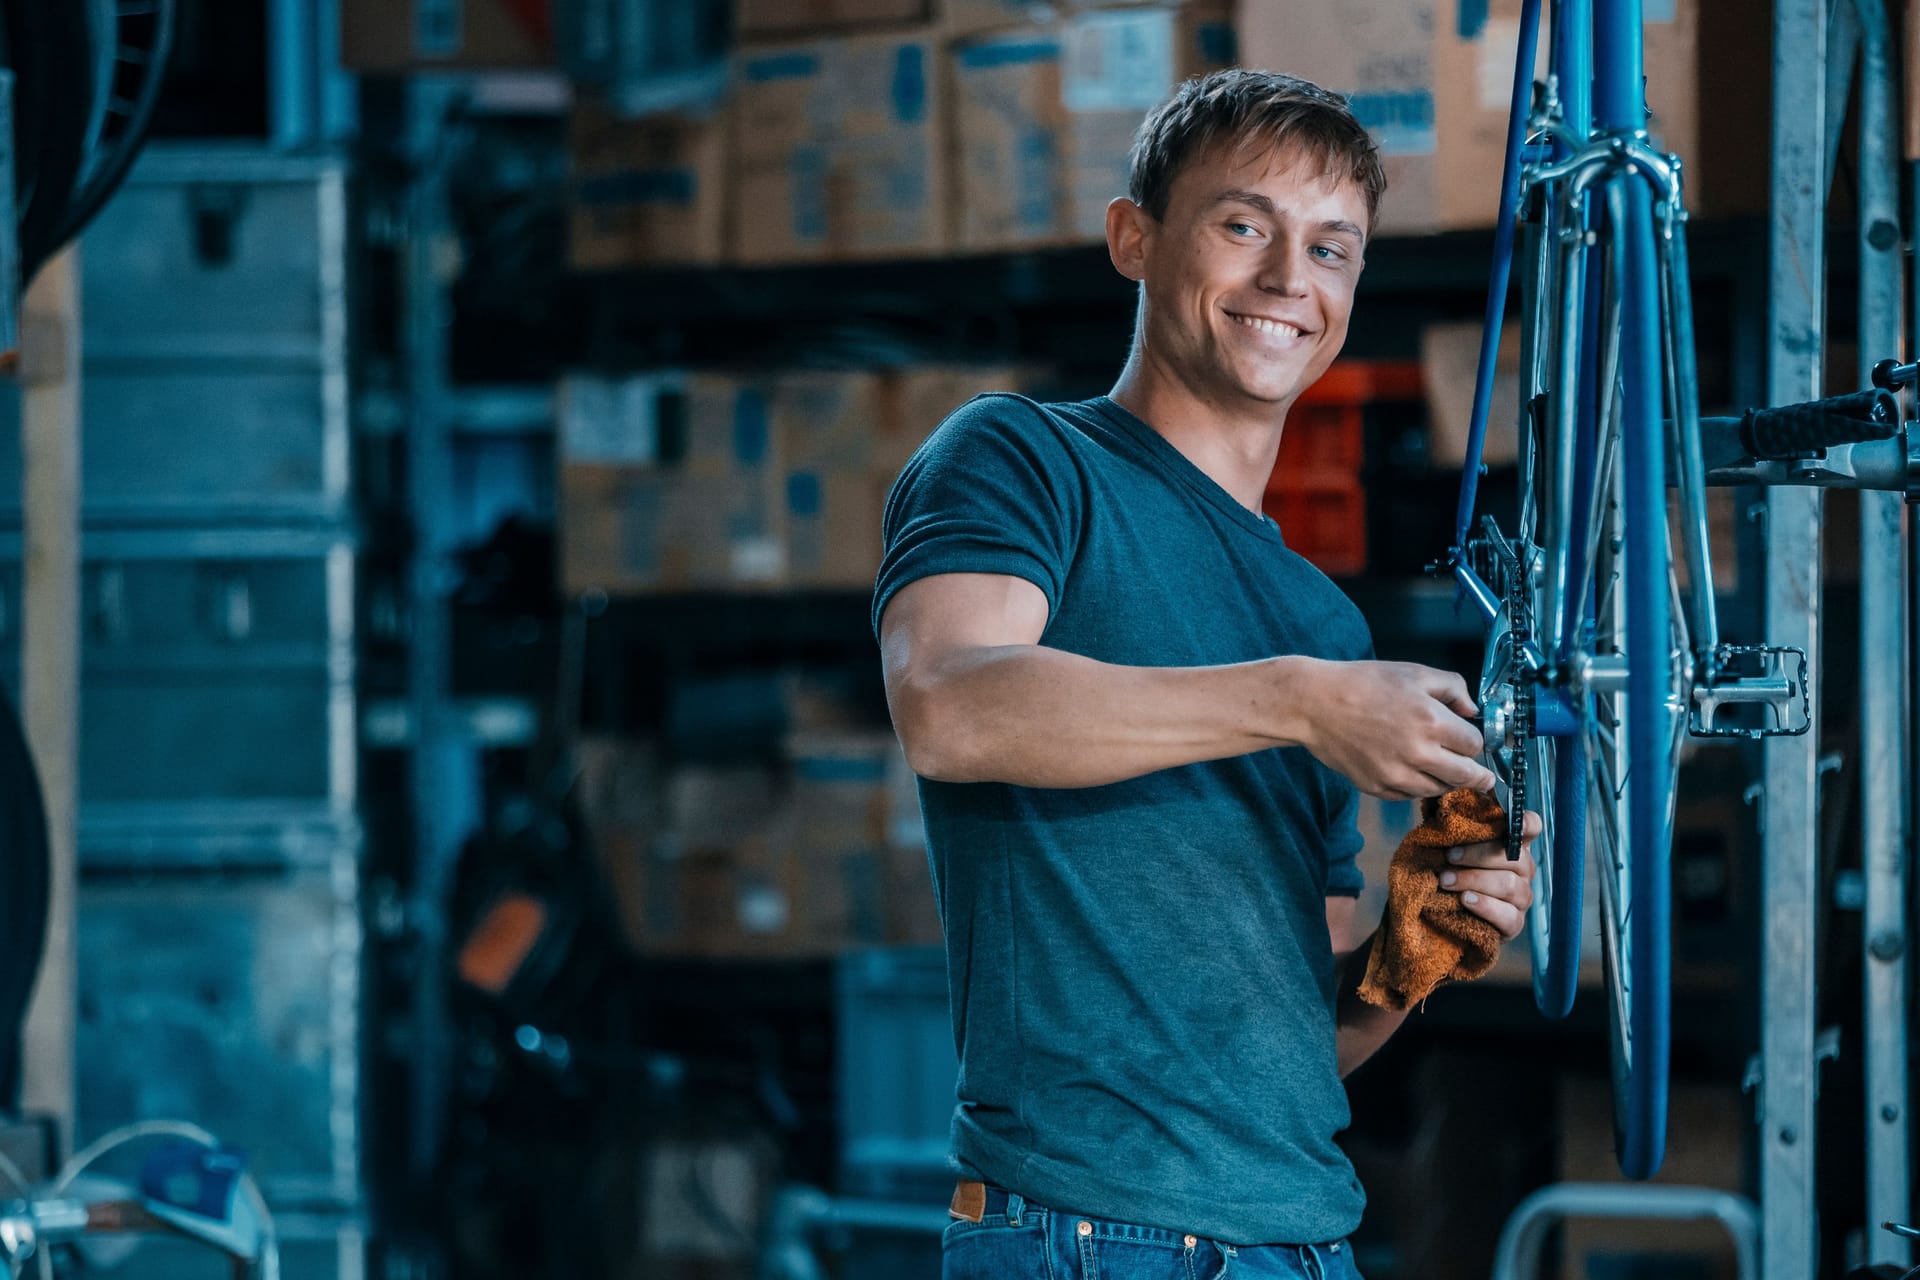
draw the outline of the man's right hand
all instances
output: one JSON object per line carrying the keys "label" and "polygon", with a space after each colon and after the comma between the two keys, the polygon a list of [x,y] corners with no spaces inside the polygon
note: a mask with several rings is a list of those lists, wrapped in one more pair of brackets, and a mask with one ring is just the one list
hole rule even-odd
{"label": "man's right hand", "polygon": [[1363,792],[1392,801],[1433,796],[1464,786],[1484,791],[1493,787],[1496,776],[1476,758],[1485,750],[1481,730],[1463,717],[1479,713],[1462,678],[1456,674],[1414,664],[1376,661],[1346,662],[1315,661],[1304,684],[1298,740],[1330,768],[1350,778]]}

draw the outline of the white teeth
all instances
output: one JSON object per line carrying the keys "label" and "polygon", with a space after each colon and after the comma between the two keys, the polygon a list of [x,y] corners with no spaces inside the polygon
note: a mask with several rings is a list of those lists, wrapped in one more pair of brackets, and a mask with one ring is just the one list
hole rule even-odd
{"label": "white teeth", "polygon": [[1243,316],[1235,314],[1231,317],[1242,324],[1271,335],[1291,338],[1300,336],[1300,330],[1290,325],[1261,318]]}

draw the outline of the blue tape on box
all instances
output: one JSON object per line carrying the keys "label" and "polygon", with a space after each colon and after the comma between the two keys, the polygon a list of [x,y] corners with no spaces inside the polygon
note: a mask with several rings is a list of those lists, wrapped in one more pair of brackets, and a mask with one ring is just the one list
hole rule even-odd
{"label": "blue tape on box", "polygon": [[780,80],[805,78],[817,75],[820,69],[819,58],[812,53],[793,52],[747,59],[742,66],[742,75],[749,83],[763,83]]}
{"label": "blue tape on box", "polygon": [[696,196],[697,178],[692,168],[659,168],[600,175],[582,179],[576,188],[576,199],[583,205],[664,204],[690,208]]}
{"label": "blue tape on box", "polygon": [[963,69],[986,69],[1014,65],[1027,65],[1060,61],[1061,47],[1058,40],[1048,39],[1041,40],[1023,39],[986,42],[964,47],[957,54],[957,62]]}
{"label": "blue tape on box", "polygon": [[924,49],[920,44],[903,44],[896,49],[892,91],[893,107],[896,120],[901,123],[919,123],[926,117],[928,92]]}
{"label": "blue tape on box", "polygon": [[1233,26],[1228,23],[1204,23],[1197,26],[1194,35],[1197,50],[1203,61],[1228,66],[1236,64],[1239,60],[1237,35]]}
{"label": "blue tape on box", "polygon": [[735,461],[746,467],[758,466],[766,459],[769,437],[768,408],[764,394],[756,390],[743,390],[736,397],[732,436]]}
{"label": "blue tape on box", "polygon": [[789,474],[786,485],[788,510],[792,515],[802,518],[809,518],[819,515],[823,506],[823,487],[819,476],[813,472],[798,471]]}

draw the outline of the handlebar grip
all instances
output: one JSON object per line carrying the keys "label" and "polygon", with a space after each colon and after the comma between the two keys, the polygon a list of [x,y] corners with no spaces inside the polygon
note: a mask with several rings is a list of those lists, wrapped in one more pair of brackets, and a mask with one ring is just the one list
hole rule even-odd
{"label": "handlebar grip", "polygon": [[1891,392],[1879,388],[1819,400],[1748,411],[1741,420],[1739,437],[1749,456],[1759,459],[1786,458],[1842,444],[1891,438],[1900,428],[1899,404]]}

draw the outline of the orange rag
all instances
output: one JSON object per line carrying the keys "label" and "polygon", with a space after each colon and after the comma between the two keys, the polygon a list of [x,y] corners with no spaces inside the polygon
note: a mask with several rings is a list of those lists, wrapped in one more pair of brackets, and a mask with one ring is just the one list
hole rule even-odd
{"label": "orange rag", "polygon": [[1382,926],[1376,933],[1359,994],[1366,1002],[1398,1013],[1423,1000],[1444,980],[1471,980],[1487,972],[1496,961],[1502,939],[1493,924],[1471,913],[1456,894],[1441,891],[1438,876],[1450,866],[1445,852],[1455,846],[1504,839],[1507,816],[1491,795],[1462,787],[1423,804],[1423,822],[1401,841],[1388,872],[1388,901]]}

